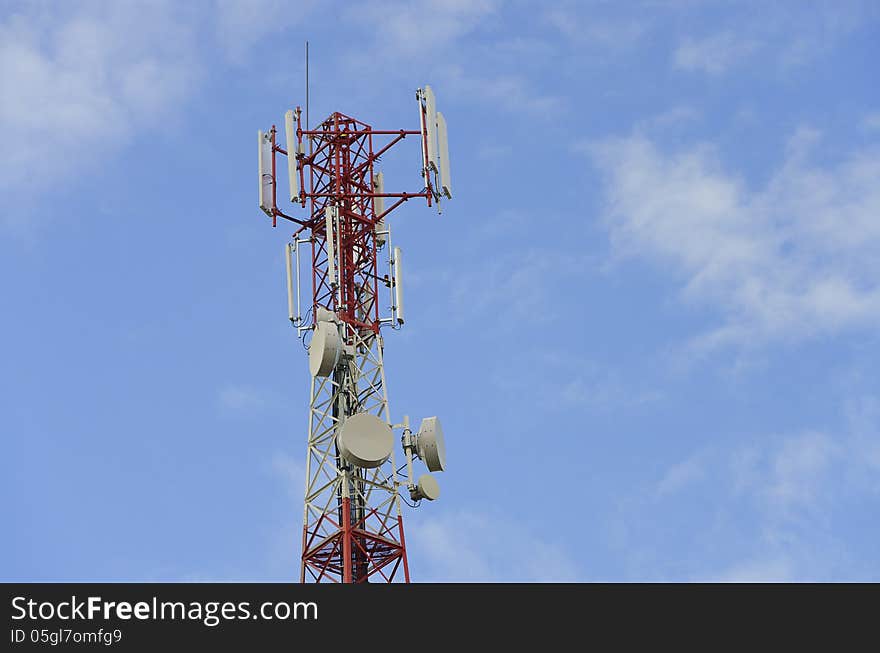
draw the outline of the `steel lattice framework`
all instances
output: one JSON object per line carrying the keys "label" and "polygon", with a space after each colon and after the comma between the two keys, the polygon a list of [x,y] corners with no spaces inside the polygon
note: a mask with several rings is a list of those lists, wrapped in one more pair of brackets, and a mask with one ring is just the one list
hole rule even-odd
{"label": "steel lattice framework", "polygon": [[[391,425],[383,358],[382,320],[379,316],[379,285],[388,287],[395,282],[390,275],[379,276],[377,260],[377,226],[390,212],[411,198],[425,198],[430,207],[434,195],[429,174],[424,174],[424,189],[413,193],[377,193],[374,166],[381,155],[410,135],[419,136],[426,168],[424,130],[379,131],[349,116],[334,112],[314,129],[303,129],[300,108],[296,108],[296,152],[288,152],[276,144],[275,126],[269,133],[272,151],[272,218],[281,217],[299,224],[292,238],[307,239],[311,249],[311,311],[308,326],[314,326],[322,309],[333,315],[346,351],[330,376],[313,376],[310,393],[304,517],[300,582],[410,582],[394,452],[386,462],[373,470],[354,467],[340,455],[334,436],[346,418],[357,413],[371,413]],[[275,201],[275,152],[297,161],[301,207],[309,211],[305,220],[278,211]],[[326,219],[328,207],[336,218]]]}

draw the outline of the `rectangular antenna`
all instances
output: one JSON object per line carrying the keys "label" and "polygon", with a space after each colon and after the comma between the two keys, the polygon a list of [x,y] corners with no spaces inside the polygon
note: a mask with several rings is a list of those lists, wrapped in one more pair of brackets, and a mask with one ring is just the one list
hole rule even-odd
{"label": "rectangular antenna", "polygon": [[296,135],[294,127],[294,110],[288,110],[285,114],[285,130],[288,161],[289,184],[290,190],[290,201],[297,204],[300,200],[299,177],[297,171],[297,150]]}
{"label": "rectangular antenna", "polygon": [[[387,239],[385,219],[381,218],[375,225],[376,241],[378,247],[383,247]],[[384,193],[384,176],[381,171],[374,175],[373,184],[373,192],[380,195]],[[385,211],[384,203],[384,197],[374,197],[373,201],[374,215],[379,216]]]}
{"label": "rectangular antenna", "polygon": [[441,190],[445,194],[447,198],[452,199],[451,188],[449,154],[446,122],[442,112],[437,111],[437,130],[440,160],[440,168],[439,173]]}
{"label": "rectangular antenna", "polygon": [[329,206],[325,208],[326,241],[326,245],[328,260],[327,268],[328,272],[328,280],[332,288],[336,286],[335,258],[334,245],[334,233],[333,224],[335,215],[336,207]]}
{"label": "rectangular antenna", "polygon": [[295,310],[293,288],[293,275],[291,251],[292,244],[288,242],[285,246],[285,252],[287,279],[287,289],[288,299],[289,319],[295,326],[298,321],[298,315],[296,315]]}
{"label": "rectangular antenna", "polygon": [[424,94],[426,101],[426,123],[427,145],[427,152],[429,164],[436,173],[439,169],[437,160],[436,133],[436,126],[437,122],[435,97],[430,85],[424,86]]}
{"label": "rectangular antenna", "polygon": [[400,325],[404,324],[404,308],[403,299],[402,276],[402,253],[400,247],[394,247],[394,278],[395,300],[395,314],[397,323]]}
{"label": "rectangular antenna", "polygon": [[271,217],[273,214],[273,189],[274,179],[272,173],[272,146],[270,136],[261,130],[258,131],[259,161],[259,204],[261,209]]}

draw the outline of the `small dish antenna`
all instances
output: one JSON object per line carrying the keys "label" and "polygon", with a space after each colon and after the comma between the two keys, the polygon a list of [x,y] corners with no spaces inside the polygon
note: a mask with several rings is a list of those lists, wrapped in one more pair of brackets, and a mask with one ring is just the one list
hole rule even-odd
{"label": "small dish antenna", "polygon": [[440,488],[436,479],[431,474],[427,474],[420,475],[416,488],[410,492],[412,500],[426,499],[430,501],[436,500],[440,495]]}
{"label": "small dish antenna", "polygon": [[358,413],[344,420],[336,439],[337,445],[342,456],[349,462],[358,467],[370,469],[378,467],[384,463],[391,455],[394,443],[394,436],[390,426],[378,417],[368,413]]}
{"label": "small dish antenna", "polygon": [[444,471],[446,467],[445,439],[438,417],[429,417],[423,419],[415,440],[417,455],[423,460],[430,471],[435,472]]}
{"label": "small dish antenna", "polygon": [[319,321],[316,326],[314,335],[311,341],[309,349],[309,369],[313,377],[326,377],[330,375],[339,361],[342,345],[337,326],[331,322]]}

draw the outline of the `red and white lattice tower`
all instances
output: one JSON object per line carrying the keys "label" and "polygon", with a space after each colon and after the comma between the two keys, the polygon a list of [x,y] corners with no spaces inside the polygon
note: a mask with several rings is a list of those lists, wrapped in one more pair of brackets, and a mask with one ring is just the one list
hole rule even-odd
{"label": "red and white lattice tower", "polygon": [[[399,490],[403,482],[412,501],[436,499],[440,488],[428,473],[413,481],[413,457],[421,458],[431,471],[442,471],[446,463],[442,432],[437,418],[426,418],[417,434],[410,431],[408,418],[395,425],[391,418],[384,365],[382,327],[400,328],[404,322],[400,247],[392,247],[389,214],[409,199],[424,198],[429,206],[451,197],[445,119],[436,110],[430,86],[417,90],[420,124],[418,130],[381,130],[336,111],[312,129],[302,126],[300,107],[285,114],[286,147],[276,142],[276,127],[260,134],[260,205],[276,225],[279,217],[299,225],[285,247],[289,317],[298,334],[309,340],[310,393],[300,582],[387,582],[410,581]],[[417,192],[386,192],[377,164],[381,156],[409,137],[420,142],[422,186]],[[279,154],[287,157],[289,198],[295,208],[285,213],[277,207],[277,163]],[[394,450],[393,429],[401,429],[404,463],[398,467]]]}

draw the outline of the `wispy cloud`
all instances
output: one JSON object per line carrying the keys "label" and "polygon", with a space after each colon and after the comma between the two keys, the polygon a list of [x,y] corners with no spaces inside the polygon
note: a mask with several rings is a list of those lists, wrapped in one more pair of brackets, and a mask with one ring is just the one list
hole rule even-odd
{"label": "wispy cloud", "polygon": [[349,8],[347,14],[350,20],[370,26],[375,39],[375,51],[391,56],[428,56],[472,31],[486,18],[496,11],[498,3],[494,0],[418,0],[411,1],[363,3]]}
{"label": "wispy cloud", "polygon": [[758,64],[762,70],[784,73],[805,65],[829,53],[847,36],[871,23],[877,15],[876,6],[858,0],[853,2],[818,3],[810,6],[810,11],[792,11],[790,6],[783,3],[765,7],[759,12],[734,10],[726,18],[727,25],[724,29],[699,35],[682,34],[672,55],[673,65],[678,69],[718,76],[749,65],[749,71],[755,71]]}
{"label": "wispy cloud", "polygon": [[706,456],[703,452],[699,452],[668,468],[658,483],[656,489],[658,499],[674,494],[693,483],[703,480],[706,476],[707,464]]}
{"label": "wispy cloud", "polygon": [[880,112],[868,114],[863,120],[863,125],[865,129],[873,131],[876,130],[880,130]]}
{"label": "wispy cloud", "polygon": [[306,21],[316,4],[313,0],[299,0],[295,4],[282,0],[217,0],[211,13],[215,21],[215,31],[218,42],[232,61],[241,63],[246,53],[261,41]]}
{"label": "wispy cloud", "polygon": [[875,254],[880,244],[880,184],[880,149],[857,148],[835,164],[822,167],[810,163],[810,152],[819,137],[818,132],[804,128],[793,136],[784,162],[762,187],[750,188],[738,174],[726,171],[715,148],[705,143],[667,154],[641,134],[593,145],[589,149],[605,180],[606,201],[605,218],[617,254],[649,257],[673,271],[685,282],[681,293],[686,300],[714,305],[723,316],[724,325],[694,341],[695,348],[704,350],[730,344],[755,345],[774,340],[790,341],[847,329],[876,326],[880,321],[880,260]]}
{"label": "wispy cloud", "polygon": [[544,13],[543,20],[560,34],[578,46],[593,48],[604,51],[617,51],[634,47],[648,32],[649,20],[643,17],[603,17],[592,11],[583,11],[583,3],[578,3],[552,7]]}
{"label": "wispy cloud", "polygon": [[[836,579],[865,573],[845,564],[850,543],[836,531],[840,520],[835,518],[838,508],[854,500],[866,510],[873,510],[880,495],[876,465],[871,461],[880,439],[874,411],[876,397],[862,397],[845,411],[844,424],[838,433],[808,430],[781,435],[763,435],[750,438],[749,442],[705,447],[663,469],[657,482],[638,492],[638,496],[623,504],[622,522],[634,525],[635,531],[627,536],[628,554],[637,559],[644,556],[639,522],[657,520],[657,513],[676,505],[676,513],[685,509],[685,501],[700,507],[690,514],[685,538],[693,541],[693,560],[671,571],[665,560],[666,554],[647,556],[656,562],[660,577],[684,580],[747,582]],[[711,504],[704,504],[705,496],[713,497]]]}
{"label": "wispy cloud", "polygon": [[235,384],[230,384],[221,388],[218,394],[218,404],[221,410],[231,412],[250,412],[262,409],[266,406],[266,400],[264,394],[255,388],[250,386]]}
{"label": "wispy cloud", "polygon": [[540,116],[546,119],[564,112],[568,107],[568,101],[563,97],[556,94],[543,93],[526,77],[510,70],[499,71],[496,75],[476,75],[469,71],[467,66],[459,65],[449,65],[441,68],[438,72],[451,93],[492,105],[500,111],[523,113]]}
{"label": "wispy cloud", "polygon": [[480,512],[463,510],[451,513],[423,514],[407,521],[407,529],[412,533],[407,542],[422,575],[414,577],[417,582],[571,582],[582,579],[583,574],[567,550],[560,543],[537,534],[516,521]]}
{"label": "wispy cloud", "polygon": [[302,460],[293,457],[287,453],[277,452],[273,456],[271,462],[271,467],[272,471],[282,482],[289,495],[293,498],[301,501],[304,495],[305,481],[305,467]]}
{"label": "wispy cloud", "polygon": [[766,559],[757,559],[736,563],[729,567],[694,578],[695,581],[729,583],[757,583],[790,582],[797,579],[792,576],[792,562],[784,557],[771,557]]}
{"label": "wispy cloud", "polygon": [[699,71],[715,75],[723,73],[735,65],[745,60],[758,51],[759,43],[752,38],[746,37],[733,31],[728,31],[698,39],[685,38],[675,51],[673,56],[674,66],[687,71]]}
{"label": "wispy cloud", "polygon": [[74,9],[49,12],[33,7],[6,16],[0,23],[0,135],[5,152],[0,167],[0,188],[24,190],[69,176],[130,140],[136,127],[155,125],[172,107],[183,99],[200,72],[186,28],[186,12],[173,4],[160,2],[147,5],[86,3]]}

